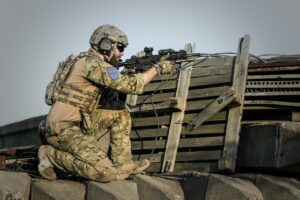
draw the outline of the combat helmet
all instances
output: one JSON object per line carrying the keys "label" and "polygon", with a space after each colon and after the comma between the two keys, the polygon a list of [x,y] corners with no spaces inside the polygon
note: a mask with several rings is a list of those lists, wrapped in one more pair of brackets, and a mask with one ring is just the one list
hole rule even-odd
{"label": "combat helmet", "polygon": [[128,44],[128,39],[125,33],[115,26],[111,25],[102,25],[95,30],[90,39],[90,41],[91,47],[95,48],[99,51],[103,51],[108,52],[111,50],[111,44],[114,43],[120,44],[124,46],[125,48]]}

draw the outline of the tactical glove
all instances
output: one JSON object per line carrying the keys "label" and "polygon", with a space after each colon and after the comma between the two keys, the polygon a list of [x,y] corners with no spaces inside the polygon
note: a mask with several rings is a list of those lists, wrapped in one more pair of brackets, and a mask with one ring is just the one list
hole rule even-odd
{"label": "tactical glove", "polygon": [[173,65],[171,61],[165,60],[161,60],[159,61],[155,64],[153,66],[156,70],[158,75],[159,74],[164,74],[171,73],[172,71]]}

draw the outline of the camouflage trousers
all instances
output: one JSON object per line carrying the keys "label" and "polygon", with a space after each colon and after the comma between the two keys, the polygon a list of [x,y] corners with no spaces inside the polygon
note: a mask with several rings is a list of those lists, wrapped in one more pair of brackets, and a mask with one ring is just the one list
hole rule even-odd
{"label": "camouflage trousers", "polygon": [[52,164],[58,168],[67,172],[79,175],[86,178],[94,180],[105,180],[109,176],[114,176],[117,174],[115,167],[132,161],[130,136],[131,126],[131,121],[129,113],[127,110],[118,110],[97,109],[89,116],[84,118],[90,122],[85,122],[82,128],[75,126],[65,129],[61,133],[51,134],[45,138],[51,146],[47,146],[47,154]]}

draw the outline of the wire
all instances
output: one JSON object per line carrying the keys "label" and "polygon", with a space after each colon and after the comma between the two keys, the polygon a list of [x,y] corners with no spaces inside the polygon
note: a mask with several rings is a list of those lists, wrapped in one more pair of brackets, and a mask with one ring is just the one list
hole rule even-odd
{"label": "wire", "polygon": [[149,156],[149,160],[151,160],[151,158],[154,152],[155,148],[155,147],[157,140],[158,135],[160,126],[159,122],[158,115],[155,108],[153,102],[152,97],[151,95],[151,99],[150,97],[151,101],[152,107],[156,117],[157,125],[156,133],[155,138],[153,145],[152,150]]}
{"label": "wire", "polygon": [[34,174],[38,174],[36,172],[36,170],[32,170],[28,169],[29,170],[24,169],[24,166],[31,166],[31,168],[35,166],[35,164],[33,163],[27,162],[29,161],[24,161],[24,163],[20,166],[19,167],[18,163],[22,158],[23,157],[28,158],[27,156],[25,157],[25,155],[33,155],[32,158],[34,159],[37,154],[38,147],[41,145],[36,145],[28,149],[28,151],[23,152],[19,155],[17,157],[15,161],[11,165],[8,169],[9,170],[14,171],[18,171],[25,172],[29,174],[33,177],[38,177]]}

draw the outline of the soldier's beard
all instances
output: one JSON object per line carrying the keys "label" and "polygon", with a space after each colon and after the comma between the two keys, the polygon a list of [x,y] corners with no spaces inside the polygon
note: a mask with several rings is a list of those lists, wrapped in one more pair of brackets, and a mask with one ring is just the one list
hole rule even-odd
{"label": "soldier's beard", "polygon": [[112,56],[112,58],[110,60],[110,64],[115,67],[118,68],[119,58],[115,57],[117,56]]}

